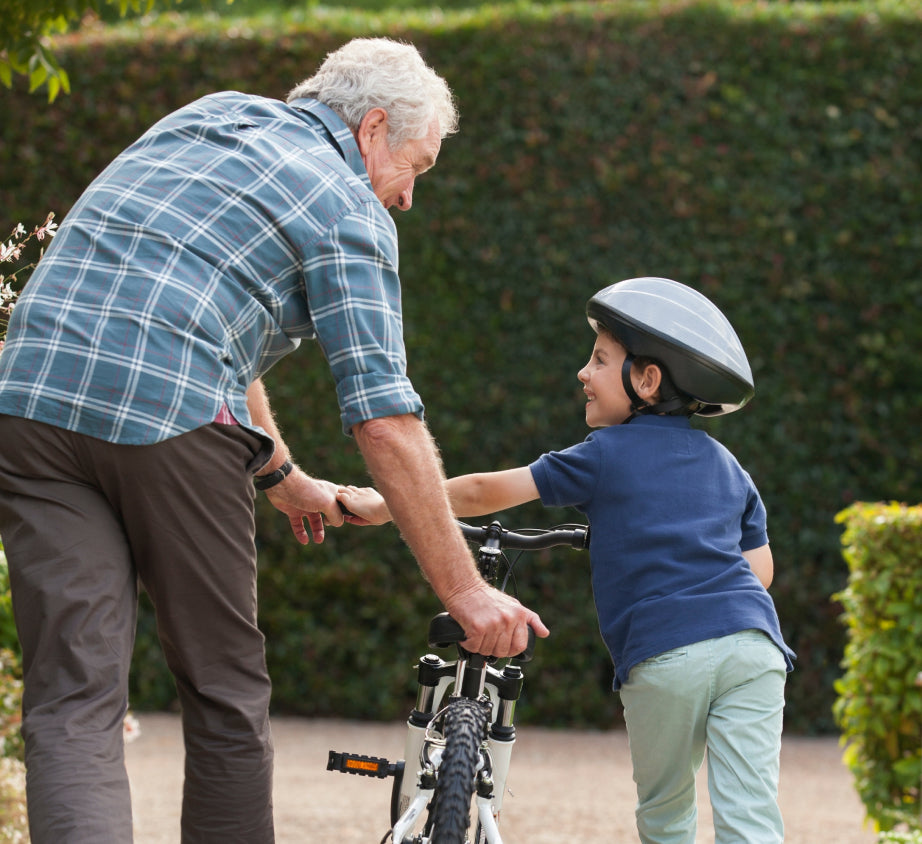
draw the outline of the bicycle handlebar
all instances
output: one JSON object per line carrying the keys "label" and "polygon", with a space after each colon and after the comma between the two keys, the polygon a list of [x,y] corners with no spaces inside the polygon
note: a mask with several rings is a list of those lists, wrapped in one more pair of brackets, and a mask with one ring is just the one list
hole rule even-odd
{"label": "bicycle handlebar", "polygon": [[540,529],[532,533],[521,533],[503,528],[498,521],[486,526],[476,527],[457,520],[457,523],[466,539],[470,541],[485,544],[492,539],[495,543],[494,547],[518,550],[539,550],[559,546],[567,546],[579,550],[583,550],[589,547],[589,527],[580,525],[568,528]]}
{"label": "bicycle handlebar", "polygon": [[[480,543],[481,549],[502,549],[531,551],[566,545],[579,551],[589,547],[589,527],[585,525],[575,525],[550,529],[536,529],[528,534],[505,529],[497,520],[486,526],[476,527],[460,521],[455,521],[467,541]],[[435,617],[430,624],[429,643],[431,647],[444,647],[464,641],[466,635],[460,624],[446,612]],[[534,630],[529,627],[527,649],[515,659],[522,662],[531,660],[535,639]],[[488,582],[493,581],[481,570]]]}

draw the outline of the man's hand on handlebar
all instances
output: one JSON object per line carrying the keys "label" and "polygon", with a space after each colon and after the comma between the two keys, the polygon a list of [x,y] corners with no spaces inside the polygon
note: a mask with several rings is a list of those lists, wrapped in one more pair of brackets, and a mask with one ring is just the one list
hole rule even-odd
{"label": "man's hand on handlebar", "polygon": [[468,651],[501,658],[514,656],[524,651],[528,643],[528,627],[532,628],[537,636],[543,638],[549,636],[549,631],[536,613],[526,608],[513,597],[481,582],[476,587],[453,596],[445,602],[447,610],[461,625],[469,637],[461,644]]}

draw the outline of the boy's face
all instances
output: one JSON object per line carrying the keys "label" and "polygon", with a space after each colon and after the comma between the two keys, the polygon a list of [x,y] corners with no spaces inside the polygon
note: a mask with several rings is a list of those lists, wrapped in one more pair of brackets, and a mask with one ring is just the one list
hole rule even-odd
{"label": "boy's face", "polygon": [[631,415],[631,402],[623,386],[621,372],[623,363],[627,355],[626,349],[609,334],[602,332],[597,335],[591,358],[587,364],[579,371],[578,376],[588,400],[586,405],[585,416],[587,425],[593,428],[621,424]]}

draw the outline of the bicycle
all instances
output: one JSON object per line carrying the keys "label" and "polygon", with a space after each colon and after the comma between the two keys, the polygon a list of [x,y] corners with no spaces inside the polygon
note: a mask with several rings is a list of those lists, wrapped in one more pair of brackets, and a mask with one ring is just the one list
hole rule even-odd
{"label": "bicycle", "polygon": [[[418,660],[416,705],[409,715],[403,760],[392,762],[384,758],[330,750],[326,770],[380,778],[394,777],[391,794],[390,827],[380,842],[396,844],[502,844],[498,826],[515,737],[514,714],[525,681],[521,664],[531,660],[536,639],[530,629],[527,649],[498,668],[497,659],[467,652],[460,644],[466,637],[462,627],[447,613],[440,613],[429,623],[429,648],[457,647],[457,659],[447,661],[430,652]],[[510,580],[515,586],[515,567],[521,553],[511,560],[502,549],[524,551],[566,546],[579,550],[588,548],[589,526],[568,525],[546,530],[511,532],[496,521],[480,528],[458,522],[467,541],[479,544],[477,563],[481,576],[495,586],[502,561],[507,566],[501,588],[504,592]],[[476,820],[474,838],[467,838],[473,816]]]}

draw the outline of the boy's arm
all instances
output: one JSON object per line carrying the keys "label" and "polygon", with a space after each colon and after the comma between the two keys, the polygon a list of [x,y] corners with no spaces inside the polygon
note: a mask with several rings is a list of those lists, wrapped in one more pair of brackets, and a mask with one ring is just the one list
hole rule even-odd
{"label": "boy's arm", "polygon": [[767,544],[757,548],[742,552],[744,557],[764,587],[768,589],[773,579],[773,558],[770,546]]}
{"label": "boy's arm", "polygon": [[478,473],[459,476],[446,481],[445,486],[454,514],[459,517],[468,517],[495,513],[539,498],[539,493],[530,470],[527,466],[512,469],[488,473]]}
{"label": "boy's arm", "polygon": [[[529,467],[523,467],[491,473],[478,473],[455,477],[444,482],[454,516],[467,517],[494,513],[538,498],[539,494]],[[338,498],[352,513],[371,524],[381,524],[389,521],[391,517],[384,499],[372,488],[340,487]]]}

